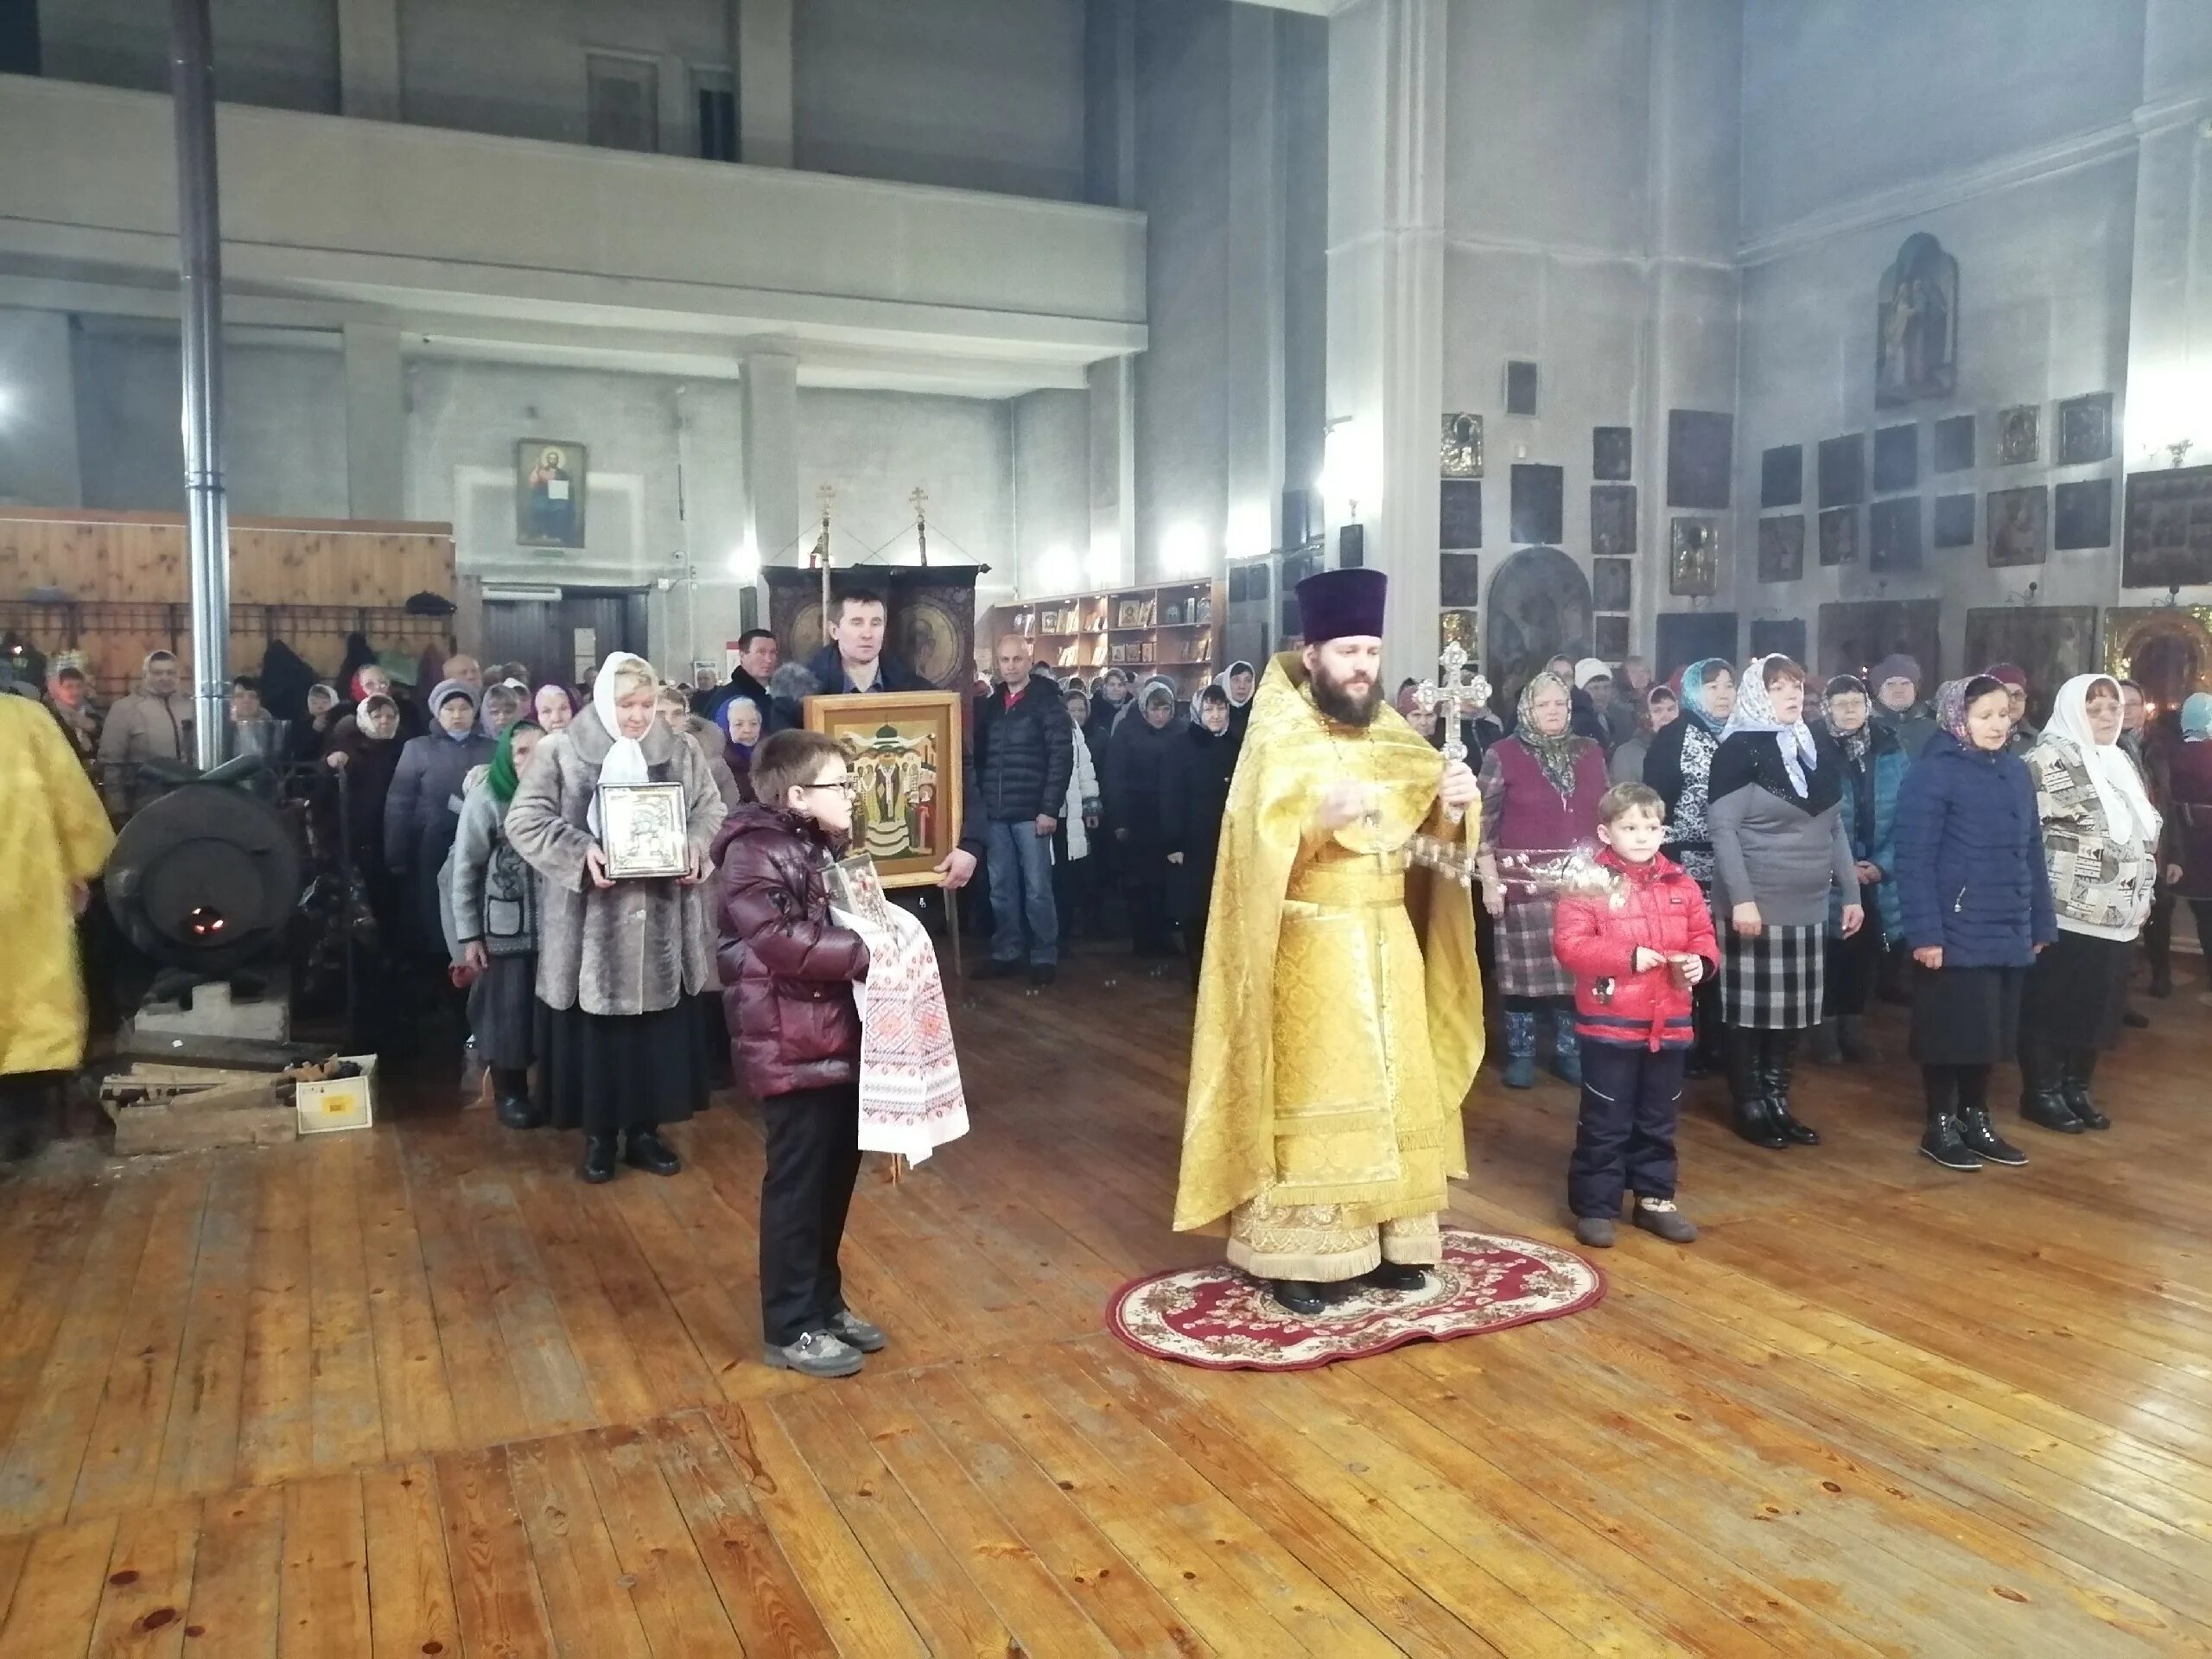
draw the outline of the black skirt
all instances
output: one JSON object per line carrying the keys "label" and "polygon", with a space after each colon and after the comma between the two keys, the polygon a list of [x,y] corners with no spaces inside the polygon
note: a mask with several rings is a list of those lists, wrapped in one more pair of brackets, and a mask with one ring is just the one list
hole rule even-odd
{"label": "black skirt", "polygon": [[651,1128],[690,1118],[706,1105],[709,1088],[703,1027],[698,1010],[687,997],[671,1008],[632,1016],[594,1016],[576,1007],[557,1011],[539,1001],[536,1007],[539,1100],[557,1128],[582,1128],[588,1135],[611,1135],[621,1130]]}
{"label": "black skirt", "polygon": [[2018,967],[1985,967],[1932,969],[1915,964],[1911,985],[1910,1056],[1916,1063],[1937,1065],[1987,1065],[2012,1060],[2017,1052],[2024,988],[2031,970]]}
{"label": "black skirt", "polygon": [[2125,1015],[2133,944],[2061,930],[2055,943],[2040,954],[2028,986],[2024,1016],[2039,1040],[2061,1052],[2103,1049],[2117,1040]]}
{"label": "black skirt", "polygon": [[535,996],[537,957],[533,955],[492,957],[486,970],[469,987],[467,1014],[478,1052],[486,1065],[500,1070],[525,1071],[533,1061],[535,1027],[539,1007]]}

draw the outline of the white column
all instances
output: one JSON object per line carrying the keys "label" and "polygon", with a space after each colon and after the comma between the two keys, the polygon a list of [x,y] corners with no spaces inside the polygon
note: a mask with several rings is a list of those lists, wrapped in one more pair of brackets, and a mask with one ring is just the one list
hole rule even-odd
{"label": "white column", "polygon": [[746,354],[742,361],[741,453],[746,499],[745,531],[747,544],[763,564],[796,563],[805,550],[796,545],[809,525],[810,515],[801,499],[798,445],[797,357],[787,352],[767,350]]}
{"label": "white column", "polygon": [[1090,387],[1090,542],[1080,586],[1091,588],[1126,584],[1135,581],[1136,524],[1135,358],[1121,357],[1090,364],[1087,372]]}
{"label": "white column", "polygon": [[756,165],[789,167],[793,164],[794,126],[792,0],[733,0],[741,162]]}
{"label": "white column", "polygon": [[82,480],[68,316],[66,313],[0,308],[0,499],[35,506],[60,507],[83,505]]}
{"label": "white column", "polygon": [[1353,0],[1330,23],[1330,88],[1327,365],[1329,418],[1340,422],[1331,455],[1343,463],[1338,499],[1329,503],[1332,536],[1352,497],[1365,528],[1365,561],[1391,578],[1384,670],[1389,681],[1432,671],[1439,646],[1439,438],[1441,408],[1446,0]]}
{"label": "white column", "polygon": [[405,407],[398,329],[395,324],[349,322],[343,325],[344,362],[349,513],[355,519],[392,520],[405,518],[404,476]]}
{"label": "white column", "polygon": [[1268,8],[1231,6],[1230,17],[1228,201],[1226,336],[1226,551],[1231,558],[1262,555],[1280,545],[1284,442],[1284,168],[1278,118],[1278,17]]}
{"label": "white column", "polygon": [[401,119],[401,67],[398,0],[337,0],[341,113],[349,118],[391,121]]}
{"label": "white column", "polygon": [[2120,454],[2127,472],[2171,466],[2168,446],[2187,439],[2195,446],[2186,454],[2187,465],[2212,463],[2212,13],[2197,0],[2150,0],[2145,19],[2145,103],[2136,112],[2139,147],[2132,290]]}

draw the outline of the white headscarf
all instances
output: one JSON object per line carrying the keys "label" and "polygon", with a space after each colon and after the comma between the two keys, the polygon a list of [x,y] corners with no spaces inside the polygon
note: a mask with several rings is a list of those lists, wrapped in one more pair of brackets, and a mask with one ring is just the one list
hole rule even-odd
{"label": "white headscarf", "polygon": [[1772,657],[1761,657],[1748,663],[1738,683],[1737,700],[1722,736],[1742,733],[1774,734],[1792,788],[1801,798],[1810,794],[1806,769],[1817,764],[1817,752],[1811,732],[1802,718],[1788,727],[1779,723],[1764,677],[1764,668]]}
{"label": "white headscarf", "polygon": [[2131,839],[2155,847],[2163,820],[2147,798],[2140,771],[2117,740],[2100,745],[2093,734],[2085,709],[2090,689],[2100,681],[2117,687],[2117,681],[2108,674],[2084,674],[2068,680],[2056,693],[2051,716],[2042,734],[2044,740],[2060,739],[2077,749],[2104,811],[2108,833],[2113,840]]}
{"label": "white headscarf", "polygon": [[[593,683],[592,709],[611,741],[611,747],[600,768],[600,784],[632,784],[650,781],[650,767],[639,740],[620,735],[617,702],[617,671],[633,667],[643,673],[649,686],[657,683],[651,664],[634,654],[616,651],[607,655]],[[595,838],[602,833],[596,791],[588,809],[588,825]]]}

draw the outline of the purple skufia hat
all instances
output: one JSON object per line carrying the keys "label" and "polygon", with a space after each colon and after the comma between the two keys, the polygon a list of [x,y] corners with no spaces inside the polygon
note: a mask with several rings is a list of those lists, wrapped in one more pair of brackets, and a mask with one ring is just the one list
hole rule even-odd
{"label": "purple skufia hat", "polygon": [[1316,645],[1343,637],[1382,637],[1388,578],[1383,571],[1363,567],[1320,572],[1300,582],[1295,590],[1301,621],[1301,637],[1305,644]]}

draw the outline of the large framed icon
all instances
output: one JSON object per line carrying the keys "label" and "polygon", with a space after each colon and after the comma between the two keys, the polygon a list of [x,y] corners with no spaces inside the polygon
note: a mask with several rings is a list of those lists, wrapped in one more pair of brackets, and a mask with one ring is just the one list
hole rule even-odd
{"label": "large framed icon", "polygon": [[804,700],[805,726],[835,738],[846,754],[856,786],[853,834],[853,849],[874,859],[883,887],[890,889],[939,885],[936,868],[959,844],[964,802],[961,696],[956,692],[817,696]]}

